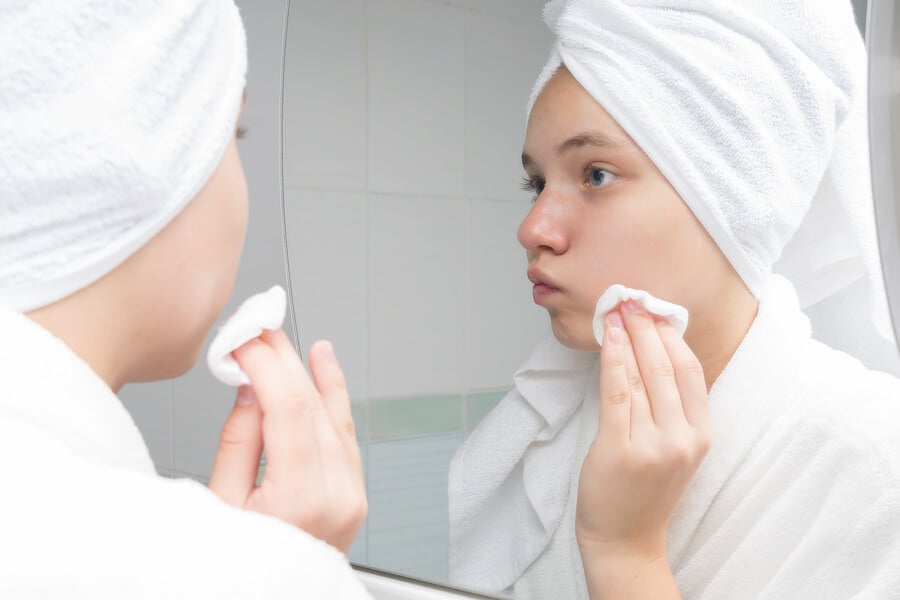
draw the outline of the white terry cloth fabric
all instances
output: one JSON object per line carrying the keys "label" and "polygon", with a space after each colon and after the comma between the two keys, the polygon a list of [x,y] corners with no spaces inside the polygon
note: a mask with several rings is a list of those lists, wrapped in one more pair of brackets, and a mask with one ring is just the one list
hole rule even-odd
{"label": "white terry cloth fabric", "polygon": [[165,598],[321,598],[370,599],[338,550],[300,530],[265,515],[232,508],[196,481],[164,479],[156,474],[147,449],[130,416],[113,393],[64,343],[19,313],[0,308],[0,381],[4,381],[4,393],[0,395],[0,467],[7,490],[0,498],[0,598],[70,598],[74,599]]}
{"label": "white terry cloth fabric", "polygon": [[207,365],[213,375],[223,383],[230,386],[248,385],[250,381],[247,375],[241,369],[231,354],[235,349],[262,334],[263,330],[272,330],[280,328],[284,320],[286,309],[286,292],[281,286],[276,285],[265,292],[257,294],[244,301],[238,309],[223,325],[210,345],[207,355]]}
{"label": "white terry cloth fabric", "polygon": [[803,308],[812,307],[814,336],[859,357],[868,366],[900,374],[900,359],[894,342],[878,251],[870,178],[866,92],[866,56],[849,0],[792,0],[772,3],[759,0],[555,0],[545,7],[544,18],[557,39],[549,61],[536,83],[529,108],[553,73],[563,64],[650,157],[697,217],[755,296],[759,296],[771,271],[786,275],[796,287]]}
{"label": "white terry cloth fabric", "polygon": [[620,284],[613,284],[601,295],[596,304],[592,324],[595,339],[601,348],[605,330],[604,318],[607,314],[621,303],[627,300],[637,300],[644,309],[650,313],[663,318],[670,324],[683,336],[686,330],[688,322],[688,313],[685,307],[656,298],[646,291],[628,288]]}
{"label": "white terry cloth fabric", "polygon": [[76,2],[31,0],[1,4],[0,13],[0,171],[0,304],[25,312],[58,300],[90,284],[115,268],[167,225],[209,180],[233,137],[245,83],[246,43],[240,15],[232,0],[180,0],[176,2],[83,0]]}
{"label": "white terry cloth fabric", "polygon": [[454,455],[449,468],[449,574],[451,583],[462,587],[494,592],[502,590],[515,581],[543,550],[559,524],[561,510],[566,501],[579,425],[572,417],[581,402],[587,376],[596,362],[596,353],[572,350],[562,345],[551,335],[540,343],[514,376],[515,386],[485,418]]}
{"label": "white terry cloth fabric", "polygon": [[[895,599],[900,586],[900,448],[900,381],[886,374],[868,371],[854,358],[815,341],[790,283],[774,275],[761,295],[759,313],[739,348],[712,388],[709,400],[713,445],[674,512],[668,533],[667,554],[683,599]],[[533,433],[530,425],[521,425],[509,414],[490,414],[458,451],[451,466],[451,579],[460,585],[493,593],[514,584],[515,598],[537,598],[536,589],[577,590],[572,580],[584,577],[578,564],[562,564],[551,547],[576,543],[573,536],[550,540],[506,490],[522,486],[522,472],[533,455],[547,453],[547,431],[568,432],[580,403],[593,389],[578,394],[576,382],[568,381],[546,396],[558,398],[557,416]],[[580,465],[577,445],[568,450],[557,447],[549,461],[566,476],[542,482],[555,485],[556,515],[576,501],[571,494]],[[506,441],[530,435],[533,440],[518,456],[493,452]],[[587,598],[585,593],[555,594],[555,597]],[[544,544],[536,548],[530,541],[537,536]],[[516,385],[528,384],[527,377],[518,376]],[[561,526],[550,536],[565,535]],[[477,543],[490,547],[479,552]]]}

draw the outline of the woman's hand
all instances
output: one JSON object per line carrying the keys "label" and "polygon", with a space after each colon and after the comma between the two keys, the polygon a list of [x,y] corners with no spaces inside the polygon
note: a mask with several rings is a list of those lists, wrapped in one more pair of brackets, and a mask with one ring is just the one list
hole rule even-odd
{"label": "woman's hand", "polygon": [[[366,517],[367,507],[361,462],[343,373],[328,342],[318,342],[310,348],[309,363],[315,382],[311,380],[287,336],[281,330],[267,331],[234,351],[233,356],[251,380],[251,385],[240,388],[234,408],[224,425],[209,488],[231,505],[271,515],[292,524],[325,541],[346,553]],[[256,486],[258,466],[263,447],[266,451],[267,463],[261,484]]]}
{"label": "woman's hand", "polygon": [[679,598],[665,555],[666,529],[675,506],[706,453],[710,440],[706,385],[701,364],[671,325],[650,315],[636,302],[630,299],[606,317],[606,330],[601,352],[599,429],[582,466],[577,501],[576,532],[592,598]]}

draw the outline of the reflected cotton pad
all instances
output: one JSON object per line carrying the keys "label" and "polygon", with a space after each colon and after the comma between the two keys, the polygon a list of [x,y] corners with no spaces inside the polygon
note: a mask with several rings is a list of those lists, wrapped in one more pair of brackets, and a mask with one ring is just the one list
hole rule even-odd
{"label": "reflected cotton pad", "polygon": [[605,329],[604,321],[607,314],[621,303],[630,299],[638,301],[648,312],[664,319],[668,322],[683,336],[688,322],[688,312],[684,307],[658,299],[645,291],[632,289],[619,284],[614,284],[607,289],[597,301],[593,319],[593,333],[598,345],[602,345]]}
{"label": "reflected cotton pad", "polygon": [[226,385],[235,386],[248,385],[251,381],[231,355],[232,351],[262,334],[263,330],[270,330],[280,328],[283,322],[286,310],[286,291],[280,286],[276,285],[267,291],[248,298],[226,322],[221,328],[210,346],[207,355],[207,365],[214,376]]}

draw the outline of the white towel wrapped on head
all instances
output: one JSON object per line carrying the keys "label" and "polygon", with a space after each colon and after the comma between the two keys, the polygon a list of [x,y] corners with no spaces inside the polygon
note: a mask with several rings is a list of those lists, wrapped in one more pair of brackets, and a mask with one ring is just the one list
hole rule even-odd
{"label": "white towel wrapped on head", "polygon": [[232,0],[179,0],[165,4],[136,0],[127,2],[30,0],[4,10],[0,26],[0,276],[0,304],[24,312],[52,303],[94,282],[123,262],[166,226],[206,184],[232,141],[242,100],[247,64],[245,34],[238,10]]}

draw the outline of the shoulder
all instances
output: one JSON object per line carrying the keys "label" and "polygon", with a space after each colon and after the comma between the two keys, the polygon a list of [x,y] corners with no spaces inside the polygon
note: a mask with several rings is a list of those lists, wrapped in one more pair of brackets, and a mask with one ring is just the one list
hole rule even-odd
{"label": "shoulder", "polygon": [[818,342],[812,341],[797,380],[797,387],[792,391],[793,401],[786,415],[802,431],[826,435],[830,445],[841,447],[846,453],[847,460],[853,457],[880,469],[886,477],[900,483],[900,379],[886,373],[869,370],[855,358]]}
{"label": "shoulder", "polygon": [[0,549],[0,597],[30,595],[78,597],[147,597],[286,598],[291,597],[368,598],[342,554],[330,546],[276,519],[230,507],[200,484],[189,480],[173,480],[118,468],[96,466],[60,453],[29,465],[11,466],[6,458],[0,462],[17,476],[18,493],[0,498],[0,527],[5,533]]}

